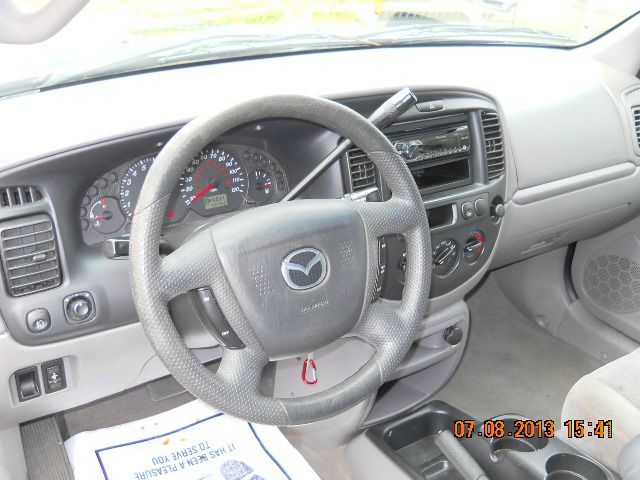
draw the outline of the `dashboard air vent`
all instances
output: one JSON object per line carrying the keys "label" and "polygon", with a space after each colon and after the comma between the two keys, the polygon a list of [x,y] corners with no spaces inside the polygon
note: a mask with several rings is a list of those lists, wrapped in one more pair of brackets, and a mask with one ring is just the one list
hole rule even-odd
{"label": "dashboard air vent", "polygon": [[488,175],[489,180],[493,180],[498,178],[504,174],[505,166],[505,161],[503,139],[499,116],[496,112],[490,111],[482,111],[481,118],[485,141],[485,147],[487,159]]}
{"label": "dashboard air vent", "polygon": [[0,208],[16,206],[37,202],[43,198],[41,191],[37,187],[29,186],[19,186],[15,187],[4,187],[0,188]]}
{"label": "dashboard air vent", "polygon": [[16,297],[41,291],[56,287],[61,284],[61,275],[59,259],[53,226],[50,217],[43,214],[15,219],[0,223],[0,252],[8,293]]}
{"label": "dashboard air vent", "polygon": [[632,107],[632,113],[634,122],[634,126],[637,144],[640,146],[640,106],[634,106],[636,107]]}
{"label": "dashboard air vent", "polygon": [[373,163],[361,149],[354,148],[347,151],[347,156],[353,192],[376,186],[376,169]]}

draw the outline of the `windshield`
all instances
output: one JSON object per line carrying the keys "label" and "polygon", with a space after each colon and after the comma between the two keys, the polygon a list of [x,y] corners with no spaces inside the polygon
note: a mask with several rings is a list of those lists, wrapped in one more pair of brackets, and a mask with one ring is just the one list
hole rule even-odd
{"label": "windshield", "polygon": [[[525,44],[570,47],[589,41],[636,13],[638,2],[633,0],[273,0],[134,0],[91,0],[85,8],[58,33],[46,41],[30,45],[0,45],[0,96],[28,92],[106,76],[170,66],[252,56],[346,48],[379,48],[389,46],[430,44]],[[47,0],[13,0],[22,9],[38,10]]]}

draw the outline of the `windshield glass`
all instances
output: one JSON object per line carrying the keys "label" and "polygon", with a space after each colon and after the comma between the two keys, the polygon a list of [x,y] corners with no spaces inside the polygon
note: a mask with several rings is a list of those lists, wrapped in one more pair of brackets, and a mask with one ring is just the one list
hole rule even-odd
{"label": "windshield glass", "polygon": [[[0,45],[0,96],[15,94],[123,73],[170,66],[250,56],[344,48],[378,48],[387,46],[452,43],[527,44],[571,47],[591,40],[636,13],[638,2],[633,0],[223,0],[216,1],[198,0],[91,0],[85,8],[58,33],[46,41],[30,45]],[[38,10],[47,0],[13,0],[20,8]]]}

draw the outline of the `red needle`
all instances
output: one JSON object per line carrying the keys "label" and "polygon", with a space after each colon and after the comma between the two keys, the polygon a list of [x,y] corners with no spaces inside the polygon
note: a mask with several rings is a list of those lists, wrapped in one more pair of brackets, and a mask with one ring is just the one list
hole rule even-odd
{"label": "red needle", "polygon": [[94,216],[93,219],[96,220],[102,220],[106,218],[103,216]]}
{"label": "red needle", "polygon": [[210,184],[202,190],[193,198],[191,202],[193,203],[195,202],[202,197],[209,191],[213,188],[213,185]]}

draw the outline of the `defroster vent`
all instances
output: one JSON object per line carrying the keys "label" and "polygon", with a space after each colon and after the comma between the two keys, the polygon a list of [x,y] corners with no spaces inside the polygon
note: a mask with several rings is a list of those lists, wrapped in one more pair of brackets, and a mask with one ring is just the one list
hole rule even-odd
{"label": "defroster vent", "polygon": [[374,164],[361,149],[353,148],[347,151],[348,162],[352,188],[353,192],[376,186],[376,180],[377,172]]}
{"label": "defroster vent", "polygon": [[44,214],[14,219],[0,223],[0,254],[8,293],[12,296],[20,296],[45,290],[58,286],[61,282],[61,275],[59,259],[54,230],[50,217]]}
{"label": "defroster vent", "polygon": [[488,173],[489,180],[493,180],[498,178],[504,174],[505,168],[505,164],[504,145],[500,121],[498,114],[492,111],[484,111],[481,113],[482,125],[484,134]]}
{"label": "defroster vent", "polygon": [[31,186],[17,186],[15,187],[0,187],[0,208],[18,206],[33,203],[43,199],[41,191],[37,187]]}

